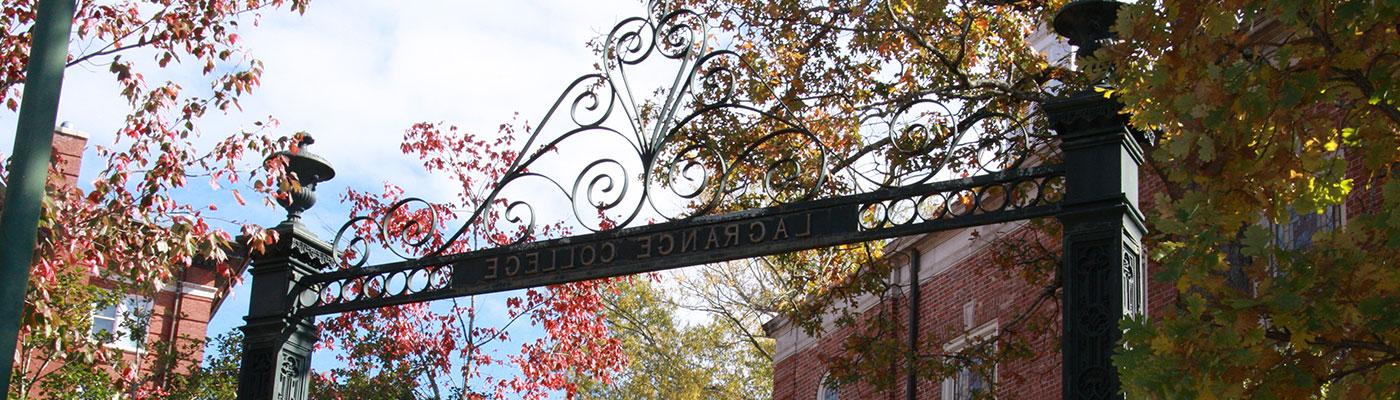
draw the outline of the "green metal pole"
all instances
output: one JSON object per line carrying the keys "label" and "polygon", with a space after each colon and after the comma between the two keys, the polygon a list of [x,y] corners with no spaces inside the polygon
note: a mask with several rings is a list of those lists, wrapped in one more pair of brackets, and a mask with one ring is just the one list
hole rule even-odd
{"label": "green metal pole", "polygon": [[37,16],[32,31],[32,44],[15,138],[12,161],[3,210],[0,214],[0,361],[4,366],[0,383],[0,399],[8,396],[25,297],[52,148],[53,133],[57,116],[64,70],[68,54],[67,49],[75,7],[75,0],[40,0],[37,5]]}

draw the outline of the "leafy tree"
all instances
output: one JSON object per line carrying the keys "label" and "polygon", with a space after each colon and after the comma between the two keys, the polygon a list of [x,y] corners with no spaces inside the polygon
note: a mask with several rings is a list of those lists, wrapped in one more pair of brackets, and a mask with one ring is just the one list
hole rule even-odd
{"label": "leafy tree", "polygon": [[[1128,393],[1148,397],[1394,397],[1400,339],[1395,310],[1400,269],[1394,265],[1396,184],[1389,176],[1397,167],[1396,55],[1396,3],[1361,1],[1154,1],[1126,7],[1114,28],[1122,37],[1071,70],[1065,60],[1037,51],[1032,41],[1047,35],[1050,18],[1066,1],[859,1],[819,3],[696,0],[672,2],[704,11],[747,67],[744,81],[763,82],[739,88],[761,108],[803,122],[838,154],[851,158],[880,144],[863,123],[892,115],[891,107],[916,99],[934,99],[952,108],[949,126],[960,126],[1009,115],[1033,132],[1046,132],[1034,104],[1102,82],[1113,88],[1100,92],[1123,103],[1136,129],[1154,135],[1144,181],[1165,187],[1146,202],[1156,278],[1175,285],[1180,299],[1150,320],[1124,321],[1128,334],[1118,362]],[[1347,203],[1348,219],[1340,226],[1313,236],[1308,246],[1288,246],[1271,228]],[[854,335],[848,347],[867,354],[902,355],[896,346],[881,350],[868,335]],[[1024,275],[1037,282],[1055,282],[1042,262]],[[1051,222],[1038,229],[1052,238],[1058,228]],[[939,350],[931,345],[920,352],[932,360]],[[793,318],[809,322],[826,309]],[[855,374],[871,378],[876,371],[855,370]]]}
{"label": "leafy tree", "polygon": [[[327,399],[376,397],[397,393],[417,398],[454,399],[496,398],[511,395],[534,399],[561,392],[573,398],[580,388],[570,377],[584,377],[605,383],[625,361],[618,340],[610,336],[610,328],[604,321],[602,296],[612,291],[612,280],[596,280],[531,289],[505,300],[506,323],[494,326],[482,321],[476,296],[433,303],[420,303],[339,314],[320,321],[322,348],[340,350],[336,357],[347,365],[317,376],[318,397]],[[351,190],[344,196],[352,205],[352,212],[385,221],[382,232],[372,225],[357,225],[357,233],[373,244],[402,247],[402,254],[414,255],[446,245],[451,253],[567,234],[569,230],[558,224],[537,226],[532,232],[520,229],[506,199],[495,199],[484,216],[469,226],[463,239],[451,242],[443,234],[457,228],[445,225],[458,217],[456,210],[474,210],[473,205],[487,203],[487,195],[518,155],[513,146],[513,124],[503,124],[496,140],[436,123],[418,123],[406,132],[401,150],[421,160],[426,171],[450,175],[460,186],[455,198],[443,203],[406,203],[423,208],[395,207],[404,198],[403,190],[388,182],[380,194]],[[526,324],[543,330],[542,338],[520,341],[518,351],[500,352]],[[486,374],[483,368],[511,368],[519,372],[512,375]],[[350,248],[347,259],[369,256]]]}
{"label": "leafy tree", "polygon": [[[110,71],[130,109],[116,144],[97,148],[103,168],[85,191],[56,181],[49,184],[37,248],[12,396],[26,399],[32,394],[87,396],[226,398],[232,389],[227,375],[236,372],[235,337],[220,337],[221,356],[188,378],[164,372],[191,361],[190,351],[159,342],[139,357],[128,357],[91,339],[92,308],[116,303],[124,295],[150,296],[196,260],[214,260],[226,282],[238,279],[225,264],[233,236],[220,226],[227,218],[212,205],[192,204],[176,196],[192,180],[206,180],[215,191],[225,188],[239,204],[245,201],[239,190],[265,193],[270,205],[277,189],[295,182],[281,175],[279,158],[258,169],[275,150],[296,149],[299,137],[275,139],[276,119],[255,122],[253,131],[235,132],[205,149],[193,144],[202,133],[200,122],[207,112],[235,113],[240,99],[258,87],[263,65],[239,44],[239,30],[256,26],[258,14],[281,9],[305,13],[307,1],[250,1],[192,0],[153,2],[79,2],[71,66],[98,66]],[[487,342],[508,340],[508,328],[477,324],[471,298],[442,315],[423,304],[339,316],[325,321],[323,348],[340,350],[349,367],[317,374],[316,388],[325,398],[360,398],[370,393],[410,393],[441,398],[477,398],[507,391],[538,399],[553,390],[571,390],[561,376],[567,373],[599,374],[621,361],[595,312],[601,283],[583,283],[527,293],[508,302],[517,321],[547,325],[548,338],[523,343],[519,353],[485,354],[481,349]],[[6,2],[0,15],[0,45],[7,55],[0,64],[0,102],[15,110],[27,58],[35,1]],[[435,127],[424,125],[413,128],[404,152],[446,153]],[[194,90],[183,90],[190,82],[147,82],[153,70],[199,70]],[[277,237],[255,225],[241,225],[244,248],[255,251]],[[346,197],[364,210],[388,203],[393,190],[381,195],[352,193]],[[524,371],[516,377],[486,376],[479,369],[486,365],[512,365]],[[454,144],[474,146],[455,156],[480,156],[491,144],[453,136]],[[419,381],[425,371],[459,379],[457,386]],[[94,389],[77,392],[57,390],[77,383]],[[471,171],[462,170],[462,179],[479,179]],[[142,365],[158,372],[146,377]],[[404,359],[407,354],[424,354],[416,359]],[[494,157],[513,156],[499,150]],[[63,369],[46,368],[63,362]]]}
{"label": "leafy tree", "polygon": [[[1399,185],[1392,175],[1400,165],[1400,119],[1395,90],[1400,42],[1394,22],[1400,14],[1400,3],[1358,1],[1244,1],[1168,2],[1156,7],[1130,7],[1116,24],[1124,40],[1099,55],[1114,68],[1116,95],[1133,115],[1133,125],[1160,133],[1153,155],[1154,171],[1169,183],[1152,211],[1155,257],[1161,261],[1161,276],[1180,287],[1180,306],[1155,321],[1129,321],[1128,350],[1118,359],[1130,393],[1151,396],[1386,398],[1397,396],[1396,378],[1400,378],[1400,322],[1395,311],[1400,299],[1400,268],[1395,263]],[[1276,237],[1268,226],[1289,226],[1291,221],[1337,207],[1344,207],[1348,220],[1305,241]]]}
{"label": "leafy tree", "polygon": [[243,334],[235,330],[215,336],[207,345],[205,361],[188,375],[176,375],[171,378],[167,398],[174,399],[207,400],[229,399],[236,398],[238,369],[241,363]]}
{"label": "leafy tree", "polygon": [[611,333],[622,341],[622,350],[628,357],[628,364],[610,384],[583,377],[582,399],[646,399],[663,398],[686,399],[761,399],[770,396],[772,341],[754,339],[746,329],[758,328],[752,325],[737,326],[723,320],[695,321],[677,321],[678,311],[682,310],[659,277],[654,275],[649,278],[635,277],[619,283],[616,291],[604,296],[606,321]]}
{"label": "leafy tree", "polygon": [[[276,174],[259,174],[244,178],[246,156],[256,163],[286,143],[268,136],[269,122],[258,122],[256,130],[218,133],[227,137],[201,149],[191,142],[202,134],[197,124],[210,111],[221,113],[237,110],[238,100],[257,87],[262,65],[238,44],[239,23],[256,22],[247,15],[286,6],[299,11],[306,7],[303,1],[189,1],[169,2],[79,2],[72,48],[68,66],[95,66],[109,70],[130,110],[116,142],[96,149],[103,167],[85,192],[58,180],[49,182],[40,225],[10,396],[26,399],[37,388],[59,389],[81,381],[84,396],[101,394],[100,386],[125,395],[158,395],[166,385],[163,372],[142,376],[141,364],[162,372],[176,365],[174,360],[188,359],[188,350],[159,345],[139,357],[128,357],[91,339],[92,309],[116,304],[124,293],[149,297],[197,260],[212,260],[225,280],[236,279],[225,264],[232,235],[214,224],[215,206],[185,202],[173,196],[192,179],[205,179],[215,188],[225,185],[261,192],[277,186]],[[0,15],[0,45],[6,56],[0,63],[0,100],[11,110],[17,109],[30,43],[35,1],[6,2]],[[180,82],[148,82],[145,73],[195,64],[206,90],[184,91]],[[253,225],[241,227],[255,244],[271,239]],[[50,368],[60,361],[65,366],[57,371]],[[73,396],[72,391],[46,390]],[[236,188],[230,193],[242,203]]]}

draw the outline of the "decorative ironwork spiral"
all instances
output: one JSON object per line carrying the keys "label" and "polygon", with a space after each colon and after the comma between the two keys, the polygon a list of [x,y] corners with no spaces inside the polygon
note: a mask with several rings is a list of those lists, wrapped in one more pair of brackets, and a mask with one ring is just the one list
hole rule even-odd
{"label": "decorative ironwork spiral", "polygon": [[696,77],[699,90],[696,97],[700,107],[717,107],[727,104],[734,104],[741,74],[734,69],[743,64],[738,54],[727,50],[721,50],[706,55],[699,59]]}
{"label": "decorative ironwork spiral", "polygon": [[[970,115],[939,99],[918,99],[889,107],[856,135],[866,142],[857,154],[841,154],[800,121],[802,116],[777,100],[754,101],[743,97],[752,87],[765,85],[738,53],[709,47],[705,17],[689,10],[653,11],[650,16],[625,19],[615,25],[602,43],[600,70],[571,81],[517,149],[519,156],[492,186],[481,203],[455,217],[458,222],[446,232],[435,206],[415,197],[396,202],[378,217],[354,217],[341,228],[333,245],[350,268],[364,268],[373,242],[386,244],[395,255],[406,260],[441,255],[461,245],[491,215],[506,223],[510,236],[503,245],[530,239],[541,219],[532,203],[507,199],[508,188],[535,184],[556,191],[568,207],[538,207],[542,211],[567,209],[573,216],[566,224],[594,232],[625,227],[644,221],[679,220],[712,213],[734,198],[780,204],[861,190],[891,188],[996,171],[1021,165],[1035,144],[1015,117],[994,114]],[[1026,191],[1042,192],[1045,182],[1031,181],[962,193],[950,193],[867,206],[874,224],[896,224],[970,214],[1046,202],[1042,195],[1025,196]],[[430,274],[444,273],[436,270],[383,277],[382,281],[348,282],[316,289],[322,305],[330,298],[361,297],[381,292],[412,292],[415,284],[423,291],[433,288]],[[675,66],[673,79],[660,87],[638,86],[628,77],[653,61]],[[572,153],[571,148],[610,142],[607,154]],[[572,165],[565,171],[545,171],[544,165]],[[781,97],[769,89],[768,100]]]}

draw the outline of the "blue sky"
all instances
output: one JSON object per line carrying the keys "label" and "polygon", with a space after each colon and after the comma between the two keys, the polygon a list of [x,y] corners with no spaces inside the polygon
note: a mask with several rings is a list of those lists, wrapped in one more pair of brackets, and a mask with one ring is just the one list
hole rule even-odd
{"label": "blue sky", "polygon": [[[338,198],[346,189],[377,190],[386,179],[406,188],[408,194],[433,199],[452,195],[447,180],[426,175],[415,160],[400,153],[398,144],[405,129],[417,121],[447,122],[475,132],[489,133],[518,113],[522,119],[536,121],[571,80],[590,71],[597,58],[584,44],[590,39],[605,34],[620,19],[644,14],[644,4],[635,0],[581,1],[422,1],[402,2],[351,0],[313,2],[305,16],[283,11],[265,13],[260,26],[246,28],[239,35],[265,67],[261,88],[242,101],[243,113],[207,117],[200,126],[204,142],[212,142],[271,114],[281,121],[280,135],[304,130],[318,138],[311,150],[329,160],[339,172],[336,179],[321,186],[318,206],[306,214],[306,224],[329,240],[349,215]],[[90,145],[111,145],[127,109],[110,74],[103,65],[82,65],[67,70],[59,119],[90,135]],[[248,223],[274,226],[284,214],[251,201],[248,206],[233,205],[227,195],[209,196],[207,185],[193,181],[187,197],[195,204],[212,201],[219,205],[221,216]],[[241,285],[215,316],[209,328],[210,337],[241,325],[248,301],[247,285]],[[196,66],[147,74],[147,82],[185,81],[187,90],[203,87]],[[0,112],[0,154],[11,154],[16,115],[8,110]],[[480,310],[502,309],[503,295],[479,297]],[[90,179],[99,165],[90,148],[82,179]],[[330,366],[332,354],[317,354],[313,365]],[[533,335],[528,331],[514,333],[515,344]],[[141,52],[127,57],[141,59]]]}

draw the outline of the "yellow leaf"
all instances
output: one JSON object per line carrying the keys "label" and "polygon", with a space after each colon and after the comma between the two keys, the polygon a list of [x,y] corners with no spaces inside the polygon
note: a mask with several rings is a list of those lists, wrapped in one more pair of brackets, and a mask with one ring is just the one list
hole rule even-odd
{"label": "yellow leaf", "polygon": [[1175,349],[1174,343],[1168,338],[1162,336],[1158,336],[1151,340],[1151,347],[1154,352],[1159,354],[1170,353]]}

